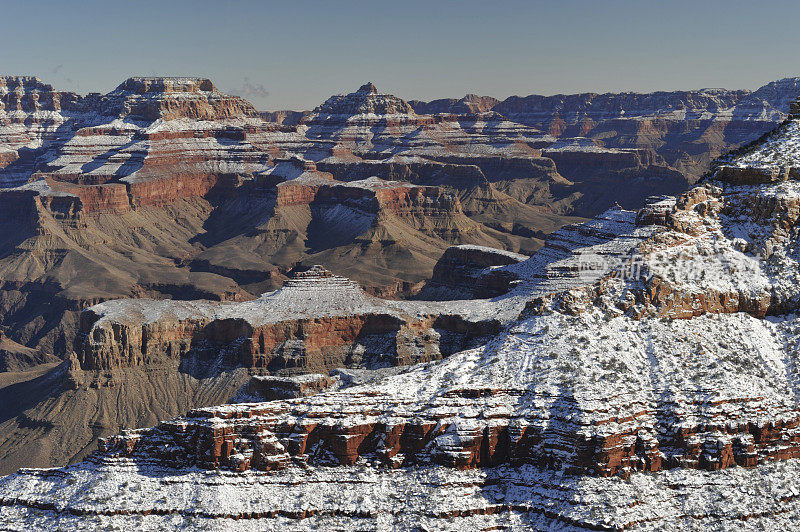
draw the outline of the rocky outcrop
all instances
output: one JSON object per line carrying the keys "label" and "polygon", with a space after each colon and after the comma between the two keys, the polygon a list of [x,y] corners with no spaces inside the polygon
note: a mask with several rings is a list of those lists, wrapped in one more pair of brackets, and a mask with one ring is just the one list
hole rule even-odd
{"label": "rocky outcrop", "polygon": [[256,402],[291,399],[310,396],[320,392],[330,387],[335,383],[335,379],[323,374],[306,374],[301,376],[287,377],[282,377],[266,375],[253,376],[242,390],[239,396],[250,402]]}
{"label": "rocky outcrop", "polygon": [[[657,92],[648,94],[626,93],[557,95],[553,96],[513,96],[503,101],[491,104],[491,110],[513,121],[531,126],[559,137],[587,136],[594,139],[607,148],[641,148],[661,156],[669,165],[695,179],[707,171],[709,163],[716,157],[751,140],[768,131],[787,116],[791,101],[796,98],[799,78],[787,78],[767,84],[755,91],[714,89],[691,91]],[[411,102],[418,113],[444,113],[470,106],[469,102],[452,99],[428,102]]]}
{"label": "rocky outcrop", "polygon": [[458,296],[469,298],[492,298],[509,292],[516,281],[520,281],[518,276],[508,270],[493,268],[518,263],[528,259],[526,256],[495,249],[477,246],[463,245],[448,248],[434,267],[433,275],[418,297],[429,299]]}
{"label": "rocky outcrop", "polygon": [[415,112],[419,114],[455,114],[464,115],[484,113],[491,111],[501,101],[497,99],[489,96],[480,96],[473,94],[468,94],[460,99],[447,98],[435,100],[427,102],[416,100],[409,101]]}
{"label": "rocky outcrop", "polygon": [[374,84],[368,82],[353,93],[331,97],[316,109],[308,121],[309,125],[332,120],[337,120],[339,116],[347,119],[361,115],[391,116],[400,115],[406,115],[412,119],[415,114],[411,105],[399,98],[392,95],[380,94]]}
{"label": "rocky outcrop", "polygon": [[[311,398],[301,403],[275,403],[241,407],[220,407],[198,411],[150,431],[135,432],[102,441],[100,450],[107,455],[129,457],[139,456],[177,467],[229,468],[235,471],[250,469],[270,470],[286,468],[295,460],[310,465],[354,465],[362,456],[392,468],[430,463],[457,468],[494,467],[506,463],[516,466],[532,464],[542,467],[566,467],[570,473],[606,476],[621,473],[627,476],[633,471],[653,472],[672,467],[700,468],[712,471],[736,466],[753,467],[759,462],[800,456],[800,439],[797,435],[798,415],[763,425],[738,425],[727,420],[720,425],[685,427],[669,439],[661,440],[647,433],[618,432],[596,437],[566,434],[559,436],[537,428],[527,420],[509,418],[499,414],[488,421],[469,423],[456,421],[452,416],[463,406],[479,404],[490,410],[509,405],[508,391],[476,388],[449,390],[443,398],[428,406],[436,416],[400,414],[410,404],[378,396],[350,397],[366,412],[379,403],[394,413],[391,422],[366,417],[359,423],[343,423],[317,415],[315,420],[304,418],[302,413],[317,402]],[[570,450],[563,454],[556,452],[562,444]],[[671,449],[667,458],[660,446]]]}
{"label": "rocky outcrop", "polygon": [[352,180],[360,180],[375,176],[385,180],[402,181],[417,184],[446,185],[456,188],[467,188],[485,182],[485,176],[477,165],[455,165],[428,160],[398,157],[393,157],[385,160],[350,161],[334,158],[327,159],[319,162],[318,167],[334,175],[339,179]]}
{"label": "rocky outcrop", "polygon": [[48,111],[56,112],[74,110],[80,98],[73,93],[61,92],[57,91],[50,85],[43,82],[38,77],[26,76],[0,76],[0,111],[5,114],[4,118],[14,119],[14,112],[33,113]]}
{"label": "rocky outcrop", "polygon": [[166,121],[182,118],[201,120],[221,120],[237,117],[254,117],[259,115],[250,103],[236,96],[228,96],[219,92],[210,80],[201,78],[191,78],[139,77],[126,80],[110,93],[96,98],[87,98],[85,104],[87,108],[94,108],[106,115],[134,120],[151,121],[162,119]]}
{"label": "rocky outcrop", "polygon": [[735,185],[755,185],[775,182],[787,179],[789,170],[785,168],[782,172],[779,168],[766,168],[748,167],[740,168],[736,167],[722,166],[717,170],[716,177],[720,179]]}
{"label": "rocky outcrop", "polygon": [[166,360],[196,357],[229,367],[264,368],[274,373],[289,374],[330,371],[339,367],[375,367],[413,364],[438,359],[499,331],[500,323],[493,315],[458,320],[439,307],[381,300],[367,295],[353,282],[333,275],[319,266],[308,271],[298,274],[281,289],[252,302],[237,304],[226,303],[123,300],[98,305],[83,312],[75,348],[81,369],[92,371],[144,366]]}
{"label": "rocky outcrop", "polygon": [[15,342],[9,338],[0,329],[0,371],[4,372],[23,371],[44,363],[53,362],[57,360],[53,357],[26,347]]}
{"label": "rocky outcrop", "polygon": [[274,122],[281,125],[292,126],[296,126],[308,116],[312,113],[310,111],[279,110],[281,111],[263,112],[258,113],[266,122]]}
{"label": "rocky outcrop", "polygon": [[[37,527],[77,528],[89,521],[108,527],[122,526],[134,519],[151,528],[182,527],[212,528],[217,527],[297,530],[359,527],[407,530],[416,528],[470,530],[496,528],[595,530],[624,530],[702,527],[736,531],[743,527],[790,529],[799,512],[794,491],[798,490],[796,464],[782,461],[752,469],[732,468],[717,472],[675,470],[656,475],[639,473],[629,482],[612,479],[577,477],[531,468],[500,467],[441,475],[438,467],[417,468],[412,476],[399,471],[377,473],[373,467],[363,466],[318,469],[308,482],[296,481],[304,472],[300,466],[283,471],[247,475],[257,479],[242,483],[242,475],[197,471],[171,476],[173,470],[152,464],[143,473],[126,461],[98,460],[85,465],[81,470],[27,471],[1,481],[5,490],[21,494],[1,498],[0,518],[12,523],[22,520]],[[56,501],[48,494],[59,491],[63,500]],[[194,503],[195,497],[204,499],[202,511]],[[781,481],[765,483],[763,477],[776,477]],[[94,478],[91,484],[83,481],[85,475]],[[686,503],[676,508],[676,500]]]}

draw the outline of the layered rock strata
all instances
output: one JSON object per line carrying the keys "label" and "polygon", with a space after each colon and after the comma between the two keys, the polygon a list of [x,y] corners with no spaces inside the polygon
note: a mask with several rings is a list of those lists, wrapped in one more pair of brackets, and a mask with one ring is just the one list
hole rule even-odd
{"label": "layered rock strata", "polygon": [[225,354],[222,363],[232,367],[265,368],[276,373],[327,372],[338,367],[374,367],[411,364],[438,359],[500,331],[500,321],[491,315],[463,318],[454,306],[449,316],[444,305],[381,300],[365,294],[356,283],[333,275],[319,266],[292,278],[279,290],[251,302],[228,304],[205,302],[155,301],[145,299],[112,301],[92,307],[82,314],[80,332],[75,343],[80,367],[85,370],[106,370],[147,365],[164,358],[180,358],[193,352],[214,360],[221,349]]}
{"label": "layered rock strata", "polygon": [[241,402],[257,402],[304,397],[313,395],[332,386],[336,383],[336,379],[322,374],[306,374],[301,376],[283,377],[268,375],[259,375],[253,376],[238,394],[237,399],[241,398]]}
{"label": "layered rock strata", "polygon": [[[543,244],[545,235],[577,217],[598,215],[615,201],[628,208],[638,207],[646,195],[678,193],[686,184],[673,155],[649,141],[650,117],[677,117],[681,110],[715,123],[747,115],[755,137],[767,121],[783,119],[789,80],[750,94],[727,91],[626,97],[599,96],[525,101],[523,107],[472,96],[445,109],[422,107],[381,92],[369,83],[351,94],[332,97],[312,113],[302,113],[288,123],[265,122],[245,100],[220,93],[209,80],[198,78],[130,78],[108,94],[80,96],[56,90],[35,78],[3,77],[0,128],[0,215],[6,234],[0,261],[1,303],[7,314],[8,335],[21,344],[66,356],[75,331],[76,316],[64,314],[108,298],[136,295],[184,298],[247,299],[278,287],[297,264],[322,264],[356,280],[376,295],[413,295],[432,274],[437,259],[450,245],[481,245],[529,255]],[[307,174],[327,173],[336,181],[355,182],[354,187],[333,188],[287,178],[279,168],[292,159],[315,165]],[[557,130],[548,121],[555,111],[567,124],[584,114],[596,126],[590,131]],[[74,262],[99,279],[84,297],[75,297]],[[364,184],[375,175],[385,181],[410,181],[417,189],[381,185],[372,199]],[[635,132],[609,136],[602,124],[621,121],[637,126]],[[354,258],[379,264],[377,272],[361,267]],[[22,250],[32,250],[37,258],[31,270]],[[42,306],[47,299],[59,300],[58,310]],[[248,229],[237,229],[237,220],[245,220]]]}
{"label": "layered rock strata", "polygon": [[[615,201],[637,208],[645,195],[678,193],[688,183],[675,169],[694,168],[720,146],[713,139],[735,142],[772,120],[782,120],[783,85],[762,92],[747,110],[716,94],[690,101],[686,113],[702,108],[689,124],[689,136],[708,131],[697,143],[674,131],[681,111],[659,105],[623,106],[606,117],[564,118],[565,127],[510,118],[487,99],[467,99],[468,113],[432,115],[370,86],[332,100],[293,123],[266,123],[244,100],[222,94],[203,79],[131,79],[107,95],[78,96],[58,92],[37,80],[5,78],[3,91],[0,214],[0,304],[9,339],[69,359],[81,309],[114,298],[144,297],[135,320],[109,312],[96,352],[82,335],[75,358],[48,377],[20,386],[34,402],[4,401],[2,450],[10,459],[3,471],[25,464],[58,465],[85,455],[97,439],[128,427],[149,426],[198,406],[225,402],[253,373],[327,371],[335,366],[390,365],[452,357],[521,317],[548,311],[579,318],[601,300],[633,320],[688,318],[707,313],[744,311],[756,319],[795,308],[788,280],[758,282],[757,290],[745,290],[742,275],[723,283],[730,269],[710,269],[709,254],[761,250],[778,262],[792,224],[791,171],[776,172],[774,200],[754,189],[738,196],[720,184],[670,205],[649,205],[648,215],[607,208]],[[488,290],[458,297],[493,297],[459,302],[377,302],[375,317],[361,310],[312,318],[313,313],[254,324],[236,313],[249,308],[254,316],[265,316],[264,299],[241,304],[278,288],[292,275],[318,262],[363,284],[372,295],[414,294],[430,276],[441,254],[452,245],[479,245],[529,255],[546,245],[529,260],[464,272]],[[649,450],[617,453],[613,459],[585,450],[598,467],[566,455],[552,460],[572,470],[627,473],[656,458]],[[753,204],[764,217],[776,216],[775,229],[751,249],[735,220]],[[619,287],[627,275],[619,263],[644,252],[663,253],[666,263],[653,265],[649,279]],[[705,461],[694,447],[656,435],[663,463]],[[672,272],[671,261],[682,264],[686,253],[718,281],[707,287]],[[428,421],[437,417],[415,403],[403,408]],[[595,213],[605,213],[585,226],[557,227]],[[166,319],[145,317],[165,297]],[[765,439],[752,452],[779,456]],[[530,461],[554,453],[547,442]],[[587,429],[590,442],[607,434]],[[185,301],[198,298],[218,301],[194,305]],[[733,461],[751,451],[735,450]],[[454,457],[464,450],[454,442]],[[345,393],[339,386],[324,393]]]}
{"label": "layered rock strata", "polygon": [[[677,528],[689,530],[737,530],[791,529],[800,512],[795,492],[799,491],[797,464],[792,461],[780,461],[751,469],[733,468],[714,473],[681,468],[660,474],[635,473],[629,480],[570,476],[526,466],[443,472],[438,467],[378,471],[368,466],[325,468],[310,474],[300,466],[268,474],[231,473],[211,471],[178,472],[162,466],[119,460],[100,460],[77,467],[46,471],[28,471],[0,481],[6,494],[0,498],[0,518],[13,531],[24,527],[77,529],[88,524],[100,528],[134,525],[141,529],[189,528],[243,531],[255,528],[266,530],[350,529],[357,530],[391,529],[472,530],[503,528],[530,530],[665,530]],[[51,495],[56,489],[60,495],[56,500]]]}
{"label": "layered rock strata", "polygon": [[[798,259],[795,248],[800,190],[790,175],[775,182],[744,184],[721,171],[674,200],[654,196],[639,213],[614,208],[590,223],[562,228],[531,258],[493,267],[516,274],[518,281],[509,292],[493,299],[457,302],[463,315],[502,310],[518,315],[488,342],[435,361],[421,363],[370,382],[330,387],[306,397],[202,408],[151,429],[131,431],[103,440],[94,459],[56,472],[25,471],[4,481],[11,493],[0,512],[9,522],[38,508],[67,523],[78,506],[89,516],[99,515],[94,496],[79,494],[65,505],[48,494],[69,480],[94,489],[99,478],[112,491],[120,484],[107,474],[114,471],[146,491],[133,497],[148,508],[173,509],[182,521],[190,516],[189,505],[156,503],[160,494],[186,493],[148,480],[155,469],[203,483],[211,479],[231,485],[242,508],[257,493],[262,506],[246,515],[267,527],[344,523],[374,525],[408,523],[397,516],[409,511],[415,521],[437,526],[447,519],[465,526],[594,529],[663,529],[677,524],[723,529],[780,527],[798,517],[792,477],[800,452],[797,291]],[[284,503],[288,478],[293,486],[314,485],[316,499],[305,501],[312,489],[296,488],[297,499]],[[202,516],[219,524],[247,513],[242,510]],[[130,496],[113,496],[110,505],[116,513],[130,507]],[[749,166],[747,153],[728,159],[728,167]],[[789,152],[796,136],[775,140],[778,150]],[[400,503],[393,499],[396,488],[413,492]],[[485,251],[474,257],[493,262],[498,258]]]}

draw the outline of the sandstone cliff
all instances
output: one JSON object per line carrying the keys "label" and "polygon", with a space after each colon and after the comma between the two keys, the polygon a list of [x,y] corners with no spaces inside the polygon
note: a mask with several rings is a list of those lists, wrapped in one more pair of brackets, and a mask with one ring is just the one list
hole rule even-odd
{"label": "sandstone cliff", "polygon": [[[377,367],[413,364],[437,359],[474,344],[499,331],[500,321],[489,314],[464,318],[459,315],[456,306],[447,313],[447,306],[382,300],[369,296],[356,284],[317,266],[290,279],[281,289],[251,302],[230,304],[205,302],[156,301],[143,299],[114,301],[92,307],[83,312],[76,347],[80,368],[84,370],[107,370],[148,365],[163,359],[199,356],[231,367],[264,368],[273,373],[287,374],[330,371],[340,367]],[[220,361],[218,352],[225,353]]]}

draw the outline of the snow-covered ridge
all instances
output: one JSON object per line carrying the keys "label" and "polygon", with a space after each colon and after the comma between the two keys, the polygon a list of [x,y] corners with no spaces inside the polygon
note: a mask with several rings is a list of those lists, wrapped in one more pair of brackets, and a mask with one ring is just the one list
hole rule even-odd
{"label": "snow-covered ridge", "polygon": [[210,80],[206,78],[188,77],[131,77],[118,86],[115,92],[122,92],[126,91],[140,93],[145,93],[152,92],[156,93],[189,92],[217,92],[216,88]]}
{"label": "snow-covered ridge", "polygon": [[620,153],[622,150],[617,150],[605,148],[599,145],[592,139],[581,137],[576,137],[557,141],[547,147],[544,153],[551,152],[603,152]]}
{"label": "snow-covered ridge", "polygon": [[90,311],[99,317],[94,326],[101,326],[117,322],[150,324],[165,320],[221,320],[233,318],[241,318],[256,326],[289,320],[374,313],[382,313],[399,316],[406,315],[420,317],[447,313],[466,316],[470,320],[490,319],[494,317],[507,320],[512,318],[522,310],[525,301],[520,298],[510,298],[497,304],[489,301],[419,301],[387,300],[368,295],[358,284],[348,279],[333,275],[321,268],[315,267],[288,280],[283,287],[275,291],[263,294],[260,298],[247,302],[232,302],[157,300],[143,298],[111,300],[91,307]]}
{"label": "snow-covered ridge", "polygon": [[764,141],[749,149],[745,149],[742,155],[722,159],[724,165],[732,166],[740,168],[787,168],[800,166],[800,119],[795,118],[768,135]]}
{"label": "snow-covered ridge", "polygon": [[765,85],[756,91],[716,89],[704,89],[692,91],[655,92],[646,94],[629,92],[600,94],[592,93],[547,96],[533,95],[523,97],[513,96],[495,105],[492,109],[510,118],[528,123],[549,119],[554,115],[570,123],[578,122],[583,119],[599,121],[621,118],[651,119],[660,117],[681,120],[735,119],[748,121],[761,120],[778,122],[787,116],[790,102],[796,98],[800,89],[800,78],[785,78]]}
{"label": "snow-covered ridge", "polygon": [[499,249],[491,248],[484,246],[480,246],[468,244],[463,244],[452,247],[456,249],[471,250],[505,256],[517,262],[520,262],[528,259],[529,257],[521,254]]}

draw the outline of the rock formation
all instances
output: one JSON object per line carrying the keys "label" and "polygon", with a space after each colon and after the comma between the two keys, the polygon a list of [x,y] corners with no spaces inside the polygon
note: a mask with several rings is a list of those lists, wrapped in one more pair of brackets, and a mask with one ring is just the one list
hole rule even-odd
{"label": "rock formation", "polygon": [[265,376],[259,375],[253,376],[242,390],[240,396],[247,399],[247,402],[257,402],[304,397],[313,395],[334,385],[335,379],[323,374],[305,374],[292,377]]}
{"label": "rock formation", "polygon": [[[653,225],[691,235],[705,230],[680,209],[716,209],[714,201],[689,195],[675,204],[653,201],[640,215],[608,207],[638,208],[646,196],[681,193],[693,179],[676,170],[704,166],[721,146],[710,141],[686,147],[684,134],[719,140],[732,144],[758,137],[767,123],[784,119],[791,82],[780,82],[753,93],[722,91],[665,95],[553,99],[520,107],[476,96],[424,107],[381,92],[370,83],[351,94],[332,97],[312,112],[260,115],[247,101],[220,93],[209,80],[194,78],[131,78],[109,93],[83,96],[58,91],[35,78],[4,77],[0,79],[0,308],[7,343],[3,354],[7,369],[26,370],[33,364],[63,362],[50,373],[8,371],[0,425],[0,470],[7,472],[24,465],[55,466],[87,456],[99,437],[110,437],[124,429],[154,425],[198,407],[225,403],[256,375],[277,373],[281,378],[344,367],[386,377],[407,364],[436,362],[482,343],[525,314],[554,306],[570,316],[599,295],[585,288],[587,272],[580,266],[590,251],[608,259],[650,237]],[[683,318],[706,309],[774,314],[792,305],[790,298],[745,293],[729,287],[700,295],[681,291],[666,271],[632,293],[641,312]],[[295,302],[305,282],[298,276],[317,263],[333,273],[310,284],[328,294],[357,294],[348,310],[328,314],[271,314],[277,301]],[[782,210],[788,202],[750,195],[737,204],[741,210],[754,201],[764,214]],[[326,393],[339,393],[365,381],[343,376]],[[696,116],[682,135],[672,136],[683,111]],[[779,166],[764,171],[776,184],[793,172]]]}
{"label": "rock formation", "polygon": [[[680,113],[697,115],[696,129],[708,114],[713,124],[748,118],[731,143],[760,135],[763,125],[784,117],[790,79],[754,91],[724,91],[513,99],[502,102],[470,95],[457,102],[425,106],[382,93],[369,83],[350,94],[331,97],[311,113],[296,113],[290,121],[265,121],[247,101],[220,93],[209,80],[196,78],[130,78],[108,94],[82,96],[57,91],[36,78],[8,77],[0,78],[0,222],[6,235],[0,243],[0,303],[10,338],[23,345],[65,358],[69,353],[80,309],[105,299],[134,296],[247,300],[279,287],[294,269],[319,263],[362,284],[374,294],[412,296],[432,274],[436,262],[450,245],[481,245],[529,255],[560,225],[599,214],[615,202],[632,209],[650,194],[676,194],[688,184],[665,146],[606,135],[603,124],[626,119],[640,139],[651,129],[648,120],[678,120]],[[556,132],[551,124],[555,112],[567,124],[585,115],[596,129]],[[700,167],[719,147],[701,149],[691,164]],[[371,178],[414,184],[369,184]],[[291,166],[304,166],[307,176],[301,176]],[[313,181],[325,173],[332,183]],[[83,278],[98,279],[86,287]]]}
{"label": "rock formation", "polygon": [[707,171],[710,160],[770,130],[787,115],[790,102],[796,97],[800,78],[787,78],[767,84],[755,91],[714,89],[690,91],[657,92],[649,94],[625,93],[596,94],[592,93],[546,96],[532,95],[525,97],[513,96],[503,101],[467,96],[461,100],[412,101],[415,111],[435,114],[454,112],[464,114],[463,105],[482,101],[481,109],[494,111],[513,121],[535,127],[557,137],[587,136],[608,148],[639,148],[658,154],[669,165],[695,180]]}
{"label": "rock formation", "polygon": [[[366,383],[337,372],[298,379],[254,379],[247,388],[274,400],[200,408],[149,429],[132,430],[101,440],[98,452],[88,461],[57,470],[25,470],[1,480],[0,519],[10,523],[22,518],[68,526],[87,518],[110,527],[133,515],[148,526],[188,523],[227,526],[239,519],[263,528],[405,527],[623,529],[660,529],[677,526],[723,529],[787,527],[799,516],[797,471],[800,454],[800,395],[797,356],[800,261],[795,250],[800,216],[800,186],[794,164],[800,133],[794,118],[764,139],[719,161],[712,176],[676,198],[652,197],[639,212],[614,207],[588,223],[562,227],[530,258],[471,247],[451,248],[441,264],[464,263],[460,272],[437,274],[440,284],[506,273],[509,290],[489,300],[388,302],[369,297],[349,283],[317,268],[256,303],[198,303],[133,300],[104,303],[84,314],[91,318],[83,361],[136,360],[150,350],[149,335],[122,324],[127,318],[145,330],[160,331],[151,348],[159,352],[186,327],[171,324],[209,318],[219,333],[215,350],[224,355],[242,345],[251,356],[262,335],[228,328],[237,313],[256,327],[313,314],[319,326],[338,315],[384,314],[419,319],[433,312],[460,316],[469,331],[489,315],[502,316],[500,330],[485,342],[378,376]],[[305,347],[317,345],[328,333],[310,330],[301,337]],[[219,486],[226,486],[226,505],[217,502]],[[297,288],[316,294],[304,299]]]}
{"label": "rock formation", "polygon": [[80,368],[84,370],[109,370],[147,365],[158,359],[189,356],[195,352],[226,352],[222,363],[232,367],[265,368],[274,373],[286,374],[330,371],[342,367],[376,367],[413,364],[438,359],[483,340],[500,330],[500,322],[495,312],[460,317],[457,306],[450,309],[441,304],[382,300],[368,295],[355,283],[316,266],[289,279],[281,289],[250,302],[232,303],[161,301],[138,299],[110,301],[83,311],[76,347]]}
{"label": "rock formation", "polygon": [[489,298],[501,295],[510,291],[513,283],[519,280],[518,276],[499,267],[524,261],[526,256],[496,249],[469,245],[449,247],[437,263],[430,280],[418,295],[418,298],[431,299],[472,299]]}
{"label": "rock formation", "polygon": [[0,372],[10,372],[24,370],[56,360],[55,357],[45,355],[33,349],[26,347],[15,342],[9,338],[0,329]]}
{"label": "rock formation", "polygon": [[417,100],[411,100],[409,103],[415,111],[421,114],[455,114],[464,115],[484,113],[491,111],[500,101],[495,98],[487,96],[479,96],[475,94],[469,94],[459,99],[452,98],[435,100],[428,102]]}
{"label": "rock formation", "polygon": [[[97,439],[133,426],[146,426],[188,411],[191,407],[224,403],[229,398],[263,393],[263,383],[253,382],[253,375],[278,373],[290,379],[299,374],[348,366],[350,370],[335,369],[333,390],[376,380],[411,363],[436,360],[487,340],[524,312],[530,295],[523,292],[498,295],[494,300],[448,301],[386,301],[368,295],[354,283],[316,267],[296,275],[282,289],[246,303],[207,301],[160,301],[141,298],[103,302],[84,311],[74,348],[78,355],[45,378],[31,380],[23,389],[28,401],[7,403],[0,441],[5,453],[2,472],[11,472],[23,465],[52,465],[82,458],[95,448]],[[572,273],[574,257],[570,250],[588,242],[605,247],[622,225],[635,236],[628,247],[638,242],[650,229],[636,228],[630,215],[615,210],[585,227],[571,226],[556,232],[540,254],[537,268],[511,263],[524,257],[480,248],[464,255],[466,271],[474,264],[503,263],[488,272],[474,272],[479,277],[524,280],[538,286],[541,294],[583,283]],[[21,393],[18,386],[7,393]],[[31,444],[40,450],[32,455]],[[364,372],[358,368],[381,368]]]}

